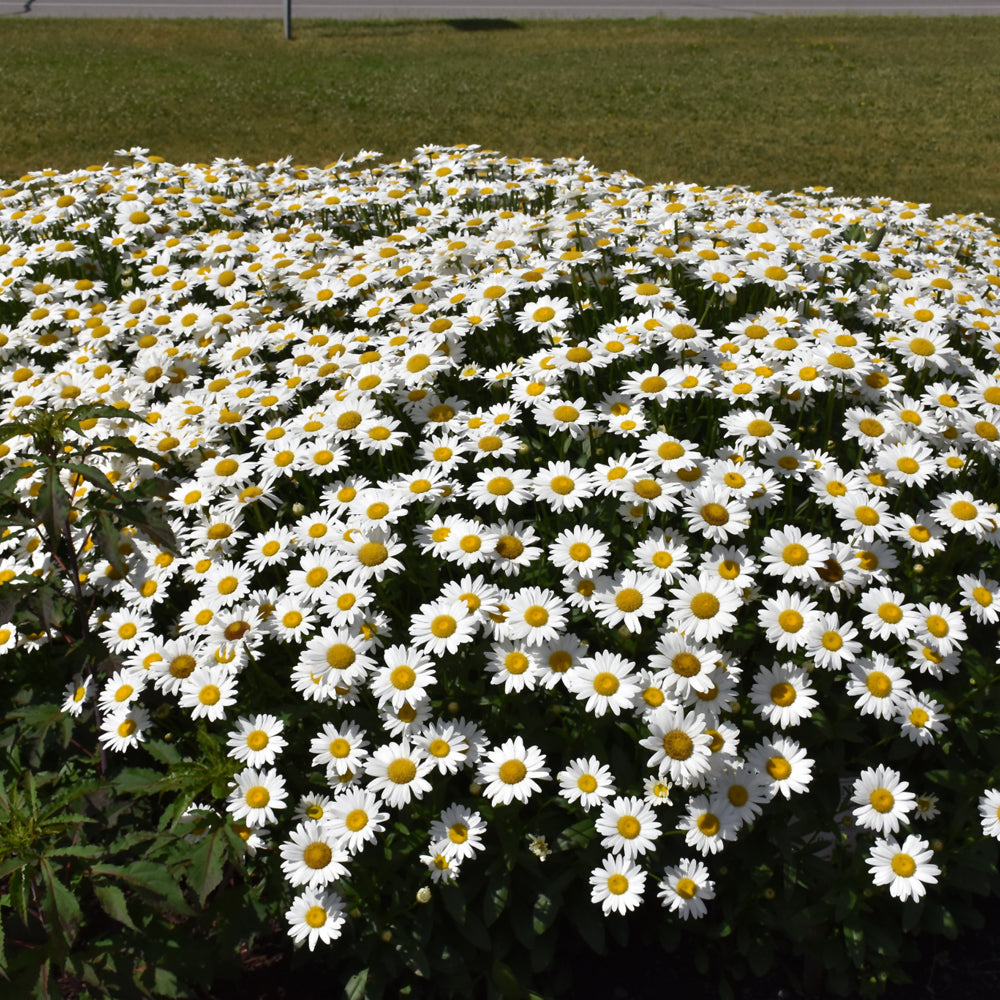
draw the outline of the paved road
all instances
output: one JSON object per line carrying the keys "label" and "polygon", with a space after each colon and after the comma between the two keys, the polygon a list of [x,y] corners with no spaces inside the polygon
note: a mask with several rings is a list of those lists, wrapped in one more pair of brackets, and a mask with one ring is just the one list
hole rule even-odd
{"label": "paved road", "polygon": [[[602,2],[583,0],[446,0],[437,3],[424,0],[396,0],[392,2],[339,2],[335,0],[292,0],[293,18],[441,18],[452,19],[487,18],[523,19],[527,18],[590,17],[637,18],[657,16],[702,18],[749,17],[761,15],[854,13],[858,14],[983,15],[1000,15],[1000,0],[980,0],[968,3],[945,0],[892,0],[882,3],[863,0],[688,0],[684,2]],[[285,0],[203,0],[103,0],[0,0],[0,15],[29,18],[48,17],[214,17],[283,18]]]}

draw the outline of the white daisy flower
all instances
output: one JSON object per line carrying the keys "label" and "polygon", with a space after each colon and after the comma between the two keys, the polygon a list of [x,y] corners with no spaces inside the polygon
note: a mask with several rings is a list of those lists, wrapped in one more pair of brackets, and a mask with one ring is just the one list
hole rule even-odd
{"label": "white daisy flower", "polygon": [[249,767],[235,775],[233,785],[227,803],[227,810],[234,820],[244,820],[250,828],[262,827],[276,822],[277,816],[276,811],[286,806],[285,781],[275,770],[266,768],[259,770]]}
{"label": "white daisy flower", "polygon": [[671,589],[672,598],[668,603],[671,609],[667,619],[669,625],[699,641],[713,641],[734,627],[737,620],[735,612],[743,605],[742,594],[736,587],[716,576],[703,573],[696,578],[687,577],[677,586]]}
{"label": "white daisy flower", "polygon": [[814,761],[806,756],[806,752],[797,742],[786,737],[775,736],[761,741],[747,752],[746,761],[748,766],[756,769],[768,782],[768,788],[772,798],[780,792],[787,800],[794,793],[801,793],[806,791],[812,779],[812,768]]}
{"label": "white daisy flower", "polygon": [[714,882],[709,878],[709,871],[701,861],[693,859],[682,859],[678,865],[666,868],[664,876],[659,883],[658,899],[670,912],[679,914],[682,919],[699,918],[706,914],[705,900],[712,900],[715,896]]}
{"label": "white daisy flower", "polygon": [[586,657],[564,675],[565,686],[581,700],[586,700],[585,711],[600,717],[610,710],[616,717],[624,710],[630,708],[639,688],[634,678],[635,664],[618,654],[606,651],[600,651]]}
{"label": "white daisy flower", "polygon": [[907,814],[916,807],[915,795],[908,791],[908,783],[901,781],[899,773],[880,764],[878,768],[866,768],[854,783],[853,794],[851,800],[858,808],[852,810],[856,820],[861,826],[881,834],[897,833],[901,822],[905,822]]}
{"label": "white daisy flower", "polygon": [[633,570],[624,570],[614,578],[613,586],[607,589],[599,588],[595,592],[592,610],[603,625],[611,629],[622,625],[634,634],[642,631],[642,619],[656,618],[667,602],[657,595],[661,585],[658,577]]}
{"label": "white daisy flower", "polygon": [[545,766],[545,757],[537,747],[526,746],[522,738],[518,736],[507,740],[500,746],[487,751],[477,773],[477,781],[485,786],[484,794],[492,805],[506,805],[515,799],[524,803],[533,794],[541,790],[535,779],[548,779],[551,773]]}
{"label": "white daisy flower", "polygon": [[229,756],[252,767],[270,766],[287,744],[281,734],[285,724],[275,716],[266,714],[248,718],[240,716],[237,720],[236,729],[228,733]]}
{"label": "white daisy flower", "polygon": [[699,784],[712,768],[711,749],[712,738],[706,731],[708,727],[705,715],[684,712],[667,705],[650,715],[648,720],[650,736],[640,741],[640,745],[654,751],[647,763],[647,767],[657,769],[660,776],[669,779],[671,783],[683,788],[693,787]]}
{"label": "white daisy flower", "polygon": [[978,805],[982,828],[984,836],[1000,839],[1000,790],[993,788],[985,791],[979,800]]}
{"label": "white daisy flower", "polygon": [[[699,795],[689,800],[686,813],[677,824],[677,829],[685,833],[685,843],[706,856],[720,852],[724,849],[726,842],[736,840],[738,824],[733,812],[726,807],[724,802],[711,804],[707,796]],[[722,805],[719,812],[712,811]]]}
{"label": "white daisy flower", "polygon": [[814,708],[818,705],[815,688],[810,686],[807,671],[791,662],[787,662],[759,669],[749,695],[755,712],[768,722],[783,729],[800,723],[811,716]]}
{"label": "white daisy flower", "polygon": [[604,802],[595,823],[596,832],[602,836],[602,846],[629,861],[654,849],[661,832],[661,826],[652,807],[638,797],[618,796],[611,802]]}
{"label": "white daisy flower", "polygon": [[903,901],[910,899],[919,900],[926,892],[925,884],[935,884],[941,869],[930,861],[933,855],[927,842],[914,835],[909,835],[901,846],[894,838],[879,838],[872,848],[867,862],[875,885],[889,885],[892,896]]}
{"label": "white daisy flower", "polygon": [[583,577],[594,577],[607,567],[610,547],[601,531],[584,525],[563,529],[549,546],[547,551],[549,559],[557,568],[568,571],[574,571]]}
{"label": "white daisy flower", "polygon": [[342,899],[334,891],[318,892],[309,890],[297,897],[285,915],[285,919],[289,922],[289,935],[295,943],[304,941],[308,943],[310,951],[314,949],[317,942],[326,944],[339,938],[346,919],[345,909]]}
{"label": "white daisy flower", "polygon": [[910,683],[903,670],[885,655],[877,653],[871,658],[862,658],[851,664],[847,692],[851,697],[856,697],[855,706],[863,715],[871,714],[882,719],[891,719],[897,712],[902,699],[910,694]]}
{"label": "white daisy flower", "polygon": [[606,915],[612,912],[623,914],[635,909],[641,902],[645,886],[646,873],[637,865],[620,856],[609,856],[600,866],[593,868],[590,877],[592,903],[601,903],[603,913]]}
{"label": "white daisy flower", "polygon": [[455,653],[462,645],[473,641],[478,627],[478,619],[470,614],[465,601],[444,599],[425,604],[411,619],[409,630],[413,643],[432,655],[439,656],[445,653]]}
{"label": "white daisy flower", "polygon": [[347,874],[345,863],[350,855],[341,846],[337,835],[327,821],[305,820],[297,825],[291,832],[287,841],[281,845],[280,852],[282,860],[281,867],[287,881],[294,886],[305,886],[311,889],[319,889]]}
{"label": "white daisy flower", "polygon": [[600,763],[599,759],[592,756],[571,760],[566,768],[557,775],[560,786],[559,794],[571,803],[578,803],[583,809],[588,810],[600,804],[615,792],[614,778],[610,768]]}
{"label": "white daisy flower", "polygon": [[367,843],[376,843],[379,835],[384,829],[384,821],[389,818],[389,813],[380,811],[378,797],[369,789],[347,788],[331,805],[327,821],[329,830],[350,856],[360,852]]}
{"label": "white daisy flower", "polygon": [[479,813],[458,803],[454,803],[441,812],[440,817],[432,821],[430,831],[431,841],[443,845],[443,853],[451,860],[463,861],[474,856],[485,848],[483,840],[487,825]]}
{"label": "white daisy flower", "polygon": [[365,772],[372,779],[367,786],[372,792],[377,792],[390,807],[397,808],[404,806],[414,799],[420,799],[433,788],[425,776],[432,770],[433,765],[418,747],[411,747],[407,737],[400,742],[390,742],[376,749],[365,762]]}

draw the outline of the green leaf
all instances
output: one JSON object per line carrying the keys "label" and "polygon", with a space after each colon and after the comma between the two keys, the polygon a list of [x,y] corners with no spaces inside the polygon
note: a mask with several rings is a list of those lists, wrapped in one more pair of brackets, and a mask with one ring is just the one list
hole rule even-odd
{"label": "green leaf", "polygon": [[120,532],[109,513],[105,511],[96,511],[96,523],[93,533],[93,538],[101,554],[122,577],[126,576],[128,568],[123,556],[118,547]]}
{"label": "green leaf", "polygon": [[584,905],[571,912],[573,922],[583,939],[593,952],[602,955],[606,953],[606,940],[605,929],[602,915],[594,905]]}
{"label": "green leaf", "polygon": [[510,966],[497,959],[492,966],[492,979],[504,1000],[521,1000],[524,996],[524,991],[520,985],[516,976]]}
{"label": "green leaf", "polygon": [[119,518],[133,525],[145,534],[162,549],[180,555],[178,542],[168,521],[164,514],[147,503],[123,503],[117,511]]}
{"label": "green leaf", "polygon": [[152,989],[156,995],[170,998],[179,997],[179,986],[175,974],[162,966],[158,966],[154,973],[154,979]]}
{"label": "green leaf", "polygon": [[81,463],[65,462],[63,467],[90,482],[100,490],[116,497],[121,496],[120,492],[101,470]]}
{"label": "green leaf", "polygon": [[8,890],[12,906],[24,925],[28,925],[28,904],[31,897],[31,880],[26,863],[12,873],[9,881]]}
{"label": "green leaf", "polygon": [[82,914],[77,900],[66,886],[57,878],[53,869],[47,858],[43,857],[40,861],[40,870],[45,890],[45,910],[50,922],[49,930],[51,934],[53,923],[58,926],[68,948],[76,937],[82,922]]}
{"label": "green leaf", "polygon": [[887,232],[887,227],[882,226],[873,233],[867,243],[867,249],[873,251],[878,248]]}
{"label": "green leaf", "polygon": [[224,833],[224,827],[220,825],[206,833],[198,842],[191,853],[191,866],[186,876],[188,884],[198,896],[200,904],[203,908],[208,897],[222,881],[224,864],[229,853],[229,846]]}
{"label": "green leaf", "polygon": [[539,893],[534,905],[532,913],[532,922],[535,935],[542,935],[551,926],[559,911],[558,901],[551,898],[544,893]]}
{"label": "green leaf", "polygon": [[55,550],[63,533],[64,528],[68,522],[68,516],[71,505],[70,497],[60,481],[58,468],[50,467],[46,472],[36,502],[35,508],[38,521],[43,524],[47,532],[51,549]]}
{"label": "green leaf", "polygon": [[113,884],[93,886],[95,895],[102,908],[109,916],[133,930],[139,929],[133,922],[128,912],[125,896],[121,889]]}
{"label": "green leaf", "polygon": [[189,916],[193,914],[171,872],[163,865],[148,861],[138,861],[126,866],[104,864],[96,865],[91,868],[92,877],[103,876],[118,879],[134,890],[145,896],[154,907],[178,914]]}
{"label": "green leaf", "polygon": [[369,970],[366,968],[350,977],[343,990],[343,1000],[365,1000],[369,974]]}
{"label": "green leaf", "polygon": [[488,881],[484,895],[483,908],[483,919],[487,927],[491,926],[503,912],[507,904],[509,893],[508,879],[505,872],[503,875],[495,874]]}

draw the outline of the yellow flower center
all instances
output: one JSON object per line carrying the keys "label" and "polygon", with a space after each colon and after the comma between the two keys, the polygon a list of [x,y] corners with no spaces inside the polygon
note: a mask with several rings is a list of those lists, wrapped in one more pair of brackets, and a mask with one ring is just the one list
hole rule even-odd
{"label": "yellow flower center", "polygon": [[951,512],[955,518],[963,521],[967,521],[975,519],[977,512],[976,506],[966,501],[961,500],[953,503],[950,508]]}
{"label": "yellow flower center", "polygon": [[717,835],[721,827],[720,821],[716,815],[709,812],[707,812],[699,816],[696,823],[698,829],[705,837],[713,837]]}
{"label": "yellow flower center", "polygon": [[895,802],[894,797],[891,792],[883,788],[873,790],[869,798],[870,803],[874,810],[883,814],[889,812],[893,809]]}
{"label": "yellow flower center", "polygon": [[399,690],[407,690],[412,687],[416,679],[416,673],[409,665],[400,665],[393,669],[390,674],[390,682],[392,686]]}
{"label": "yellow flower center", "polygon": [[693,615],[702,620],[712,619],[720,611],[720,602],[712,593],[703,592],[692,597],[689,607]]}
{"label": "yellow flower center", "polygon": [[785,563],[791,566],[799,566],[805,564],[808,559],[808,550],[802,545],[795,542],[784,547],[782,554],[782,558]]}
{"label": "yellow flower center", "polygon": [[780,707],[785,707],[791,705],[796,699],[797,693],[793,684],[786,682],[780,682],[771,687],[770,696],[772,702]]}
{"label": "yellow flower center", "polygon": [[246,743],[249,749],[255,752],[262,750],[269,744],[269,737],[267,733],[261,730],[254,730],[247,735],[246,739]]}
{"label": "yellow flower center", "polygon": [[220,689],[217,686],[209,684],[202,687],[199,693],[199,700],[202,704],[209,705],[214,705],[218,703],[221,697]]}
{"label": "yellow flower center", "polygon": [[892,681],[884,672],[875,670],[870,673],[866,679],[866,686],[869,692],[876,697],[881,698],[888,696],[892,689]]}
{"label": "yellow flower center", "polygon": [[380,565],[388,558],[388,550],[384,544],[377,542],[367,542],[360,546],[357,556],[362,565],[369,567]]}
{"label": "yellow flower center", "polygon": [[356,654],[353,648],[349,644],[343,643],[336,643],[329,647],[326,653],[326,660],[329,667],[335,670],[345,670],[353,664],[356,658]]}
{"label": "yellow flower center", "polygon": [[507,761],[500,766],[498,770],[498,776],[502,782],[512,785],[521,782],[526,777],[527,769],[523,762],[515,759]]}
{"label": "yellow flower center", "polygon": [[628,613],[634,612],[642,606],[643,602],[643,597],[642,592],[634,588],[624,588],[615,595],[615,604],[618,609],[623,612]]}
{"label": "yellow flower center", "polygon": [[694,752],[694,743],[690,736],[682,730],[672,730],[664,735],[662,739],[662,745],[666,755],[675,760],[687,760]]}
{"label": "yellow flower center", "polygon": [[638,836],[641,830],[641,825],[638,819],[632,816],[623,816],[618,820],[617,827],[618,832],[623,838],[631,840]]}
{"label": "yellow flower center", "polygon": [[593,688],[600,695],[608,697],[619,691],[620,681],[613,673],[607,672],[600,672],[593,678]]}
{"label": "yellow flower center", "polygon": [[323,869],[329,865],[333,857],[331,848],[325,842],[313,842],[306,847],[303,852],[303,861],[310,868],[314,870]]}
{"label": "yellow flower center", "polygon": [[270,802],[270,793],[266,787],[257,785],[259,786],[253,786],[246,791],[244,798],[247,805],[253,809],[262,809]]}
{"label": "yellow flower center", "polygon": [[687,900],[694,898],[697,892],[697,885],[692,879],[685,877],[678,881],[675,890],[680,897]]}
{"label": "yellow flower center", "polygon": [[454,634],[457,628],[457,622],[455,618],[449,615],[437,615],[430,624],[430,630],[433,635],[438,638],[447,638]]}
{"label": "yellow flower center", "polygon": [[625,893],[628,889],[628,879],[623,875],[615,873],[608,878],[607,885],[609,892],[615,895],[620,895]]}
{"label": "yellow flower center", "polygon": [[899,852],[892,857],[891,866],[893,872],[897,875],[904,878],[910,878],[915,874],[917,866],[913,858],[907,853]]}
{"label": "yellow flower center", "polygon": [[776,756],[769,759],[765,766],[765,770],[772,779],[779,781],[787,779],[791,774],[792,768],[788,760],[780,756]]}
{"label": "yellow flower center", "polygon": [[357,832],[365,828],[368,823],[369,818],[367,813],[361,809],[355,809],[348,813],[345,819],[345,826],[352,832]]}
{"label": "yellow flower center", "polygon": [[386,770],[387,776],[389,780],[396,784],[406,784],[412,781],[416,777],[417,769],[413,761],[408,758],[399,758],[389,763]]}
{"label": "yellow flower center", "polygon": [[537,605],[532,605],[524,611],[524,619],[527,624],[533,627],[539,627],[545,625],[549,619],[549,613],[543,606]]}

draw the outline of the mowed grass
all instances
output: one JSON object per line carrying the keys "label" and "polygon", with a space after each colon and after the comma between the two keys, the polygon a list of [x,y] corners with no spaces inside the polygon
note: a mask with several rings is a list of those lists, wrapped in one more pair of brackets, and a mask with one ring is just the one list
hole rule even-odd
{"label": "mowed grass", "polygon": [[602,169],[626,169],[648,181],[682,181],[783,191],[827,184],[843,195],[878,195],[933,204],[934,213],[1000,213],[1000,18],[839,16],[710,20],[609,20],[492,22],[295,20],[295,39],[285,42],[280,20],[4,20],[0,59],[5,97],[0,123],[0,178],[44,167],[64,169],[109,161],[115,148],[142,145],[174,162],[238,156],[255,163],[291,154],[300,163],[324,164],[367,147],[398,160],[420,143],[476,143],[514,156],[585,156]]}

